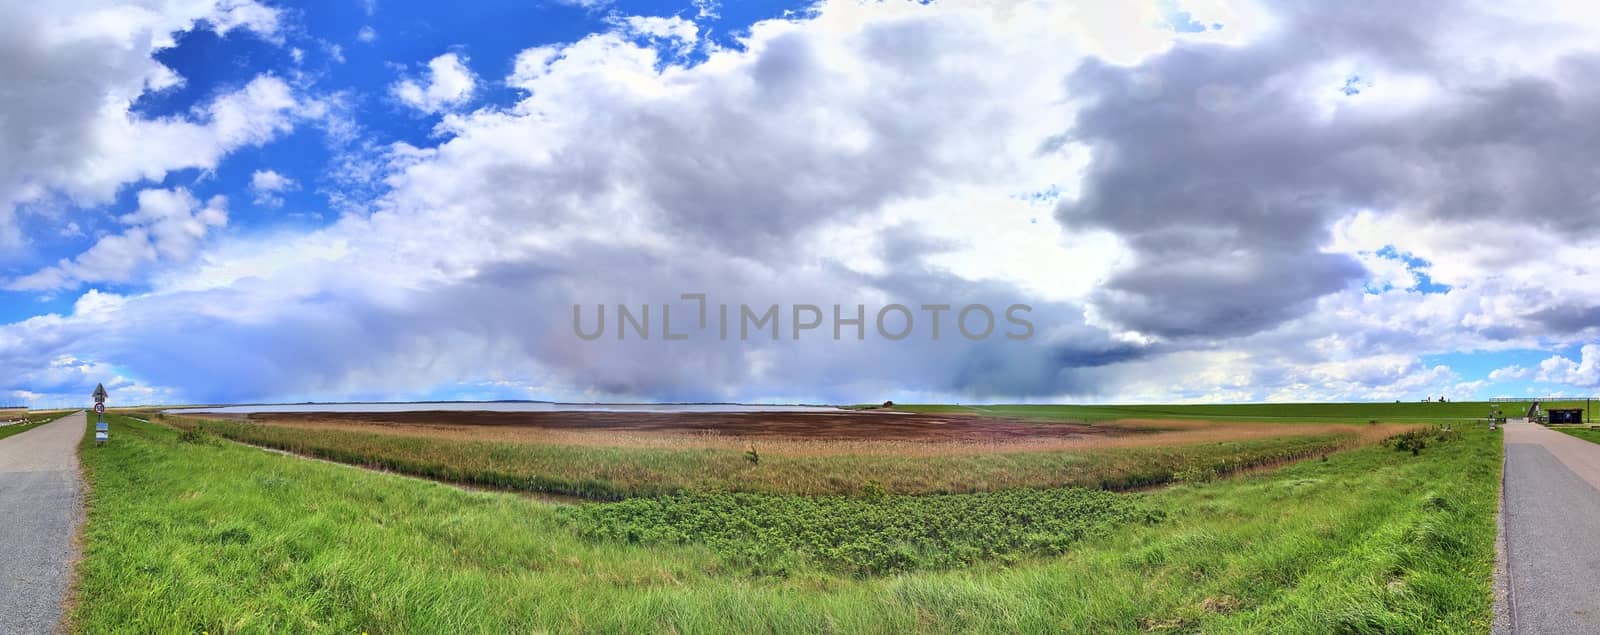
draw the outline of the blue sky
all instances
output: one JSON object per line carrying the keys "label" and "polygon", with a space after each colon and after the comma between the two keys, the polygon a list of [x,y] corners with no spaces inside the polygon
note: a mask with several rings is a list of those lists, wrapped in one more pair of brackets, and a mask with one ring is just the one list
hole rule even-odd
{"label": "blue sky", "polygon": [[[1365,8],[1330,20],[1322,8],[1228,0],[1109,3],[767,2],[484,2],[132,0],[84,7],[36,3],[0,7],[0,84],[11,87],[0,113],[0,333],[0,402],[69,405],[100,381],[126,403],[405,399],[511,399],[789,401],[1191,401],[1378,400],[1590,393],[1600,381],[1600,268],[1592,232],[1600,186],[1570,167],[1590,163],[1600,95],[1583,59],[1600,60],[1600,26],[1558,3],[1511,18],[1468,2],[1447,27],[1415,7]],[[585,341],[572,330],[573,307],[670,305],[675,319],[695,309],[682,293],[705,293],[712,304],[779,306],[785,335],[805,308],[908,306],[917,317],[908,339],[831,337],[830,319],[803,338]],[[1035,331],[1025,340],[964,338],[922,305],[1027,307]]]}
{"label": "blue sky", "polygon": [[[275,5],[292,24],[282,30],[279,43],[240,29],[222,35],[202,27],[178,34],[176,46],[154,52],[152,57],[184,78],[183,86],[142,94],[130,111],[150,120],[185,115],[198,106],[267,72],[282,77],[301,74],[312,92],[349,94],[351,117],[361,128],[361,140],[376,144],[403,142],[423,146],[438,142],[432,132],[438,118],[416,114],[387,93],[401,69],[414,68],[445,51],[459,52],[473,72],[487,78],[509,74],[515,53],[534,46],[575,41],[592,32],[605,30],[616,15],[685,16],[700,19],[711,38],[729,45],[753,22],[806,8],[804,2],[741,2],[702,18],[693,2],[617,2],[594,8],[556,2],[475,2],[458,8],[429,2],[351,1]],[[296,181],[296,186],[278,195],[281,205],[233,205],[227,231],[245,233],[323,225],[337,219],[323,190],[343,188],[324,174],[337,149],[330,147],[325,130],[304,126],[250,151],[238,153],[214,168],[174,170],[161,179],[140,186],[186,186],[198,194],[224,193],[242,202],[250,200],[251,175],[268,169]],[[103,226],[79,222],[86,235],[61,236],[55,217],[29,218],[26,258],[2,263],[3,271],[21,275],[39,264],[74,256],[93,244],[93,232]],[[68,310],[75,296],[0,290],[0,321],[16,321],[33,315]],[[513,103],[518,96],[504,85],[486,84],[468,105],[501,106]],[[108,219],[135,209],[135,187],[121,189],[114,203],[89,209]],[[117,291],[139,291],[145,287],[138,281],[101,287]],[[363,29],[374,36],[369,42],[362,39]]]}

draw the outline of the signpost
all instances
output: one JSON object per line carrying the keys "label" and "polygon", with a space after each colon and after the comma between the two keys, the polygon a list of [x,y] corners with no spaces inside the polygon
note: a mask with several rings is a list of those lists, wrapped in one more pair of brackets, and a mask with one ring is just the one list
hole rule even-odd
{"label": "signpost", "polygon": [[95,438],[97,444],[103,444],[109,441],[109,429],[108,424],[104,421],[105,403],[108,396],[107,392],[102,384],[98,384],[92,396],[95,402],[94,410],[97,414],[97,418]]}

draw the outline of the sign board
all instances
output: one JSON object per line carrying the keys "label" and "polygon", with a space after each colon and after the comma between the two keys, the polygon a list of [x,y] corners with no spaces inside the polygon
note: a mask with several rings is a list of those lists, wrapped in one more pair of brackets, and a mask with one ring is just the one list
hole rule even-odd
{"label": "sign board", "polygon": [[98,422],[96,425],[97,432],[107,432],[109,428],[107,422]]}
{"label": "sign board", "polygon": [[94,410],[97,414],[103,415],[105,411],[105,406],[103,402],[99,403],[95,403]]}
{"label": "sign board", "polygon": [[93,398],[96,403],[104,403],[108,396],[103,384],[98,384],[92,395]]}
{"label": "sign board", "polygon": [[95,439],[97,443],[106,443],[108,440],[108,432],[96,432]]}

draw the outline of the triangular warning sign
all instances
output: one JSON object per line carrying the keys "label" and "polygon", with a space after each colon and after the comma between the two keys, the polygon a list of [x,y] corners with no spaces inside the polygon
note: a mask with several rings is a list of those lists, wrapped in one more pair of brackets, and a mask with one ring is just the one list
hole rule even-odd
{"label": "triangular warning sign", "polygon": [[106,400],[108,395],[107,392],[102,384],[98,384],[92,396],[96,403],[102,403]]}

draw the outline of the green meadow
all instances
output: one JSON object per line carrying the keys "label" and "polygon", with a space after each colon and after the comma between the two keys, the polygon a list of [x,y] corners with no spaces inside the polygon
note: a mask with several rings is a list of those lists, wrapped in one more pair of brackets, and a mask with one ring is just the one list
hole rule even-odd
{"label": "green meadow", "polygon": [[1501,449],[1497,434],[1475,426],[1447,433],[1430,428],[1401,443],[1368,445],[1234,478],[1201,479],[1132,494],[1081,488],[1020,488],[961,494],[905,495],[874,487],[847,495],[691,492],[598,503],[559,504],[273,453],[224,440],[209,431],[185,430],[113,416],[114,442],[101,448],[86,440],[80,451],[90,488],[72,630],[93,633],[339,632],[343,633],[684,632],[1016,633],[1023,632],[1482,633],[1488,629]]}

